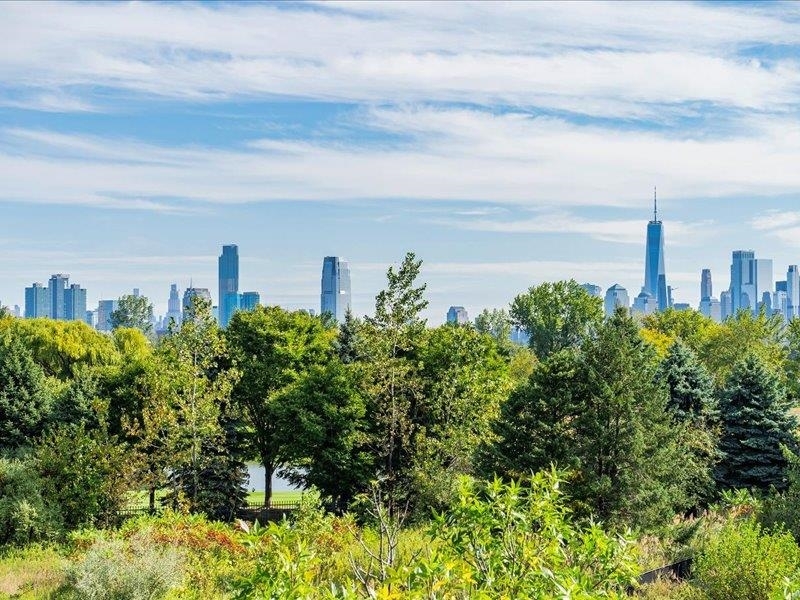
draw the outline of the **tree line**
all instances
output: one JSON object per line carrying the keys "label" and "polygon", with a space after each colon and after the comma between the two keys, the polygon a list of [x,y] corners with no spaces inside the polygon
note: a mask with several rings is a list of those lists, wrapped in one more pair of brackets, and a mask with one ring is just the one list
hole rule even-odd
{"label": "tree line", "polygon": [[[229,521],[246,497],[247,460],[264,465],[267,504],[275,472],[301,487],[317,489],[332,511],[358,511],[367,499],[378,500],[393,518],[415,518],[451,507],[458,496],[461,475],[518,480],[555,467],[561,472],[572,512],[579,517],[598,518],[613,527],[652,528],[680,513],[699,511],[729,489],[783,490],[797,446],[792,408],[797,400],[800,365],[800,325],[744,312],[719,325],[694,312],[667,311],[637,320],[622,310],[603,320],[602,305],[573,281],[540,284],[515,297],[508,310],[483,311],[474,325],[426,326],[425,285],[418,282],[422,262],[409,253],[398,267],[388,269],[386,287],[377,295],[374,314],[360,319],[349,313],[343,323],[271,306],[235,314],[226,330],[219,330],[208,304],[197,298],[187,318],[156,341],[148,338],[146,302],[130,303],[139,316],[119,311],[110,336],[77,322],[0,317],[0,443],[6,476],[0,479],[6,509],[0,509],[4,539],[26,531],[110,524],[134,491],[146,491],[152,508],[159,502]],[[530,347],[518,347],[507,339],[512,325],[530,334]]]}

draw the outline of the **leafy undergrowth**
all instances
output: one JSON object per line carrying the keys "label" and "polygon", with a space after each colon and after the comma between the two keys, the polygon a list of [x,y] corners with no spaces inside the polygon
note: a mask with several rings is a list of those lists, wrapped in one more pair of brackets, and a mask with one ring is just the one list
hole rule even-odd
{"label": "leafy undergrowth", "polygon": [[61,589],[66,581],[66,569],[69,563],[67,558],[55,548],[34,545],[22,549],[14,548],[7,548],[0,555],[0,598],[11,598],[26,600],[55,597],[57,591]]}

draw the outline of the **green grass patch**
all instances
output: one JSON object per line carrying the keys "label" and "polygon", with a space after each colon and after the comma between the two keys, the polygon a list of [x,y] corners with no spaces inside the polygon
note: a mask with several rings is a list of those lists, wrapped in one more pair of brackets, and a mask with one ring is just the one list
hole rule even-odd
{"label": "green grass patch", "polygon": [[[149,505],[149,495],[146,490],[129,493],[127,504],[127,508],[133,509],[140,508],[147,508]],[[299,502],[303,494],[302,490],[289,490],[287,491],[274,491],[272,497],[272,502]],[[254,503],[263,504],[264,500],[264,491],[254,491],[247,494],[247,503]],[[161,500],[166,494],[166,490],[158,490],[156,493],[156,506],[161,506]]]}

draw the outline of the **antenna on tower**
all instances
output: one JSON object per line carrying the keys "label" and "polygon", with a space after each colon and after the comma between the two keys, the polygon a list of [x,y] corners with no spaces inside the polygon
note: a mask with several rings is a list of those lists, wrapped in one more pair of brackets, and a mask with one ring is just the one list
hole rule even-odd
{"label": "antenna on tower", "polygon": [[654,185],[654,216],[653,220],[654,222],[658,220],[657,217],[657,189]]}

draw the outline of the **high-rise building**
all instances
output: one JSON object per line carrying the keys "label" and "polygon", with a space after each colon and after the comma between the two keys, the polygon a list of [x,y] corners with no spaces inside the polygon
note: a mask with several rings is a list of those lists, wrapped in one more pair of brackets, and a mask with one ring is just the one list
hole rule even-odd
{"label": "high-rise building", "polygon": [[468,313],[463,306],[451,306],[448,311],[446,319],[447,323],[458,324],[460,325],[469,323],[469,318]]}
{"label": "high-rise building", "polygon": [[787,273],[787,297],[788,309],[787,314],[789,319],[800,316],[800,274],[798,271],[798,265],[789,265]]}
{"label": "high-rise building", "polygon": [[720,321],[724,321],[733,315],[732,292],[727,290],[721,292],[720,297]]}
{"label": "high-rise building", "polygon": [[329,313],[340,323],[344,322],[346,312],[351,309],[351,288],[349,264],[338,257],[329,256],[324,258],[321,281],[321,313]]}
{"label": "high-rise building", "polygon": [[91,328],[96,328],[97,324],[97,311],[87,310],[85,314],[85,321]]}
{"label": "high-rise building", "polygon": [[69,274],[52,274],[48,284],[48,292],[49,314],[50,318],[57,319],[66,319],[65,306],[65,293],[69,280]]}
{"label": "high-rise building", "polygon": [[168,300],[168,309],[161,327],[164,329],[168,329],[171,322],[172,322],[176,325],[180,325],[182,317],[182,307],[177,284],[170,284],[170,292]]}
{"label": "high-rise building", "polygon": [[584,289],[590,296],[599,298],[603,298],[602,292],[602,288],[597,285],[589,283],[584,283],[579,286]]}
{"label": "high-rise building", "polygon": [[627,291],[625,288],[618,284],[614,284],[606,291],[604,303],[606,317],[611,317],[619,306],[629,310],[630,303]]}
{"label": "high-rise building", "polygon": [[710,269],[702,269],[701,276],[701,283],[700,294],[701,300],[705,299],[709,299],[713,297],[712,278]]}
{"label": "high-rise building", "polygon": [[182,320],[192,319],[193,313],[193,299],[196,297],[206,302],[210,306],[212,301],[210,291],[206,288],[189,287],[184,292],[182,305],[183,311],[182,316]]}
{"label": "high-rise building", "polygon": [[219,320],[221,328],[227,327],[231,317],[239,307],[239,267],[238,246],[234,245],[223,245],[222,249],[222,253],[219,257],[218,262],[219,302]]}
{"label": "high-rise building", "polygon": [[657,311],[658,307],[656,303],[655,298],[643,289],[638,296],[635,298],[631,309],[633,313],[644,315],[651,314]]}
{"label": "high-rise building", "polygon": [[664,311],[671,305],[667,288],[664,261],[664,240],[663,225],[657,215],[657,199],[654,191],[654,208],[653,219],[648,223],[647,230],[645,265],[645,277],[643,291],[648,293],[654,298],[658,311]]}
{"label": "high-rise building", "polygon": [[731,294],[732,314],[736,314],[739,310],[747,309],[757,313],[761,306],[771,305],[771,301],[765,302],[765,291],[771,294],[773,287],[773,265],[771,259],[756,259],[753,251],[736,250],[732,253],[731,276],[731,285],[730,290]]}
{"label": "high-rise building", "polygon": [[76,320],[85,322],[86,318],[87,306],[86,289],[82,288],[79,284],[73,284],[64,290],[64,314],[63,318],[67,320]]}
{"label": "high-rise building", "polygon": [[255,310],[256,307],[260,306],[260,293],[253,291],[248,292],[243,292],[240,296],[239,306],[240,310],[246,311],[250,311]]}
{"label": "high-rise building", "polygon": [[112,330],[111,315],[118,307],[118,300],[100,300],[98,303],[96,323],[96,327],[98,331],[108,332]]}
{"label": "high-rise building", "polygon": [[49,317],[48,289],[44,287],[41,283],[34,283],[29,287],[25,288],[25,318],[36,318]]}

